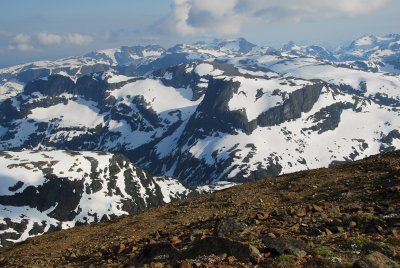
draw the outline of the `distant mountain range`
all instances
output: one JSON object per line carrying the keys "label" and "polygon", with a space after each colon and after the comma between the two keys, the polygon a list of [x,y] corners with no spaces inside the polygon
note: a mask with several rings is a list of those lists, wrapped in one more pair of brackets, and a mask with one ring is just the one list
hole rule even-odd
{"label": "distant mountain range", "polygon": [[[300,46],[290,42],[280,50],[255,45],[243,39],[219,40],[210,43],[200,42],[190,45],[179,44],[167,50],[157,45],[126,47],[93,52],[83,56],[51,61],[42,61],[0,69],[0,145],[1,155],[0,184],[3,190],[0,196],[0,233],[2,244],[27,238],[26,229],[34,235],[49,230],[51,225],[65,227],[94,221],[136,211],[191,194],[199,193],[198,189],[181,185],[208,185],[226,181],[243,182],[301,170],[329,166],[400,148],[400,34],[381,37],[365,36],[344,47],[331,51],[319,46]],[[59,191],[72,194],[67,196],[49,197],[45,193]],[[104,205],[101,209],[97,207],[95,201],[99,194]],[[31,225],[16,232],[16,224]],[[30,221],[38,212],[40,220]],[[43,219],[49,224],[40,224]],[[77,200],[71,203],[64,200]]]}

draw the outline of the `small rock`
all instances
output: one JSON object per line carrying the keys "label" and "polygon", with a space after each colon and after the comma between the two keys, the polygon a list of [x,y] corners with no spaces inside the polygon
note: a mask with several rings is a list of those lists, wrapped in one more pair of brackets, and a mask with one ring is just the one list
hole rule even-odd
{"label": "small rock", "polygon": [[251,260],[257,263],[261,262],[263,259],[263,257],[260,252],[255,246],[249,245],[250,252],[250,256]]}
{"label": "small rock", "polygon": [[269,214],[264,212],[258,212],[256,215],[256,219],[259,220],[265,220],[269,218]]}
{"label": "small rock", "polygon": [[299,217],[303,217],[307,215],[306,210],[305,208],[300,208],[302,209],[298,209],[295,214]]}
{"label": "small rock", "polygon": [[400,186],[396,186],[389,188],[389,191],[393,193],[400,193]]}
{"label": "small rock", "polygon": [[181,241],[177,236],[172,236],[170,240],[171,244],[176,245],[178,245],[182,243],[182,239]]}
{"label": "small rock", "polygon": [[307,245],[303,240],[291,238],[265,238],[267,239],[263,239],[263,241],[268,251],[274,253],[274,252],[280,255],[287,254],[295,255],[299,258],[304,258],[307,254],[308,247]]}
{"label": "small rock", "polygon": [[151,268],[163,268],[164,266],[162,263],[158,262],[154,263],[153,261],[150,265]]}
{"label": "small rock", "polygon": [[400,268],[400,265],[398,264],[381,253],[377,252],[373,252],[357,261],[353,264],[353,268]]}
{"label": "small rock", "polygon": [[224,260],[228,257],[226,253],[223,253],[218,256],[221,260]]}
{"label": "small rock", "polygon": [[344,228],[340,226],[335,226],[334,228],[334,232],[339,233],[343,233],[344,232]]}
{"label": "small rock", "polygon": [[319,206],[314,204],[312,207],[314,212],[323,212],[323,207]]}
{"label": "small rock", "polygon": [[179,266],[181,268],[192,268],[193,266],[191,262],[187,261],[182,261]]}
{"label": "small rock", "polygon": [[396,238],[398,238],[398,233],[396,229],[392,229],[391,232],[392,235]]}
{"label": "small rock", "polygon": [[156,232],[154,236],[155,239],[160,239],[161,236],[159,232]]}
{"label": "small rock", "polygon": [[333,234],[329,229],[325,228],[325,230],[324,230],[326,235],[329,236]]}
{"label": "small rock", "polygon": [[269,233],[266,235],[270,238],[276,238],[276,235],[273,233]]}
{"label": "small rock", "polygon": [[374,207],[369,206],[371,207],[366,207],[366,211],[368,211],[370,213],[374,213],[375,210]]}
{"label": "small rock", "polygon": [[346,240],[348,240],[348,234],[346,233],[343,234],[343,239]]}
{"label": "small rock", "polygon": [[351,228],[355,228],[357,225],[358,224],[354,221],[352,221],[349,223],[349,227]]}
{"label": "small rock", "polygon": [[125,244],[121,244],[118,246],[117,253],[120,254],[126,250],[126,248]]}
{"label": "small rock", "polygon": [[264,260],[265,259],[270,257],[273,255],[269,252],[265,252],[267,253],[263,253]]}
{"label": "small rock", "polygon": [[234,264],[236,260],[237,259],[233,256],[229,256],[228,258],[227,256],[227,260],[230,265]]}
{"label": "small rock", "polygon": [[295,215],[296,212],[294,208],[290,208],[287,210],[287,214],[292,216]]}
{"label": "small rock", "polygon": [[248,227],[246,224],[237,222],[235,219],[231,218],[224,218],[220,219],[216,226],[214,230],[214,235],[220,237],[229,237],[230,235],[231,234],[235,232],[239,232],[243,231],[246,227]]}
{"label": "small rock", "polygon": [[309,235],[316,236],[324,236],[325,234],[326,233],[322,231],[316,227],[309,227],[308,230],[307,229]]}
{"label": "small rock", "polygon": [[332,209],[333,206],[332,203],[330,203],[326,202],[325,204],[324,202],[324,210],[327,210]]}

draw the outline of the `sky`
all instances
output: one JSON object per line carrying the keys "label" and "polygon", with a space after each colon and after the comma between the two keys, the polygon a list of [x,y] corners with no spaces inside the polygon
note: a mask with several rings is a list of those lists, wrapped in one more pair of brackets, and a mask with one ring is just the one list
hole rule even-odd
{"label": "sky", "polygon": [[366,34],[382,35],[400,32],[400,0],[394,0],[113,0],[14,0],[10,1],[2,0],[0,4],[0,67],[8,66],[32,61],[82,55],[90,51],[123,46],[159,44],[167,48],[178,43],[191,43],[202,40],[206,41],[215,38],[234,38],[243,37],[256,44],[278,48],[291,40],[301,44],[317,44],[333,46],[348,42]]}

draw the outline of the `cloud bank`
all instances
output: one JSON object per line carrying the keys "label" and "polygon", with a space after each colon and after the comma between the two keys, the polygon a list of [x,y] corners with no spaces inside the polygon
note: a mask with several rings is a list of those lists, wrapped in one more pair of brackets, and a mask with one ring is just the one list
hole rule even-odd
{"label": "cloud bank", "polygon": [[92,43],[94,39],[93,36],[76,33],[62,34],[58,34],[43,32],[31,35],[32,34],[18,33],[13,33],[2,31],[0,31],[0,51],[4,52],[5,49],[13,51],[25,52],[29,52],[40,51],[46,48],[53,48],[69,46],[87,46]]}
{"label": "cloud bank", "polygon": [[30,44],[31,36],[29,35],[20,33],[20,34],[15,35],[12,39],[12,42],[8,47],[9,50],[17,50],[21,52],[31,52],[36,50],[34,46]]}
{"label": "cloud bank", "polygon": [[40,44],[48,46],[51,45],[56,45],[66,44],[78,46],[84,46],[88,45],[93,41],[92,37],[88,35],[84,35],[76,33],[64,35],[60,35],[51,33],[42,32],[37,35],[37,38]]}
{"label": "cloud bank", "polygon": [[174,32],[183,35],[192,35],[203,34],[207,35],[218,34],[223,34],[227,35],[236,34],[245,26],[257,23],[262,23],[267,24],[279,21],[292,21],[294,23],[312,19],[322,19],[336,17],[351,17],[369,14],[389,3],[392,0],[281,0],[267,0],[263,1],[257,0],[173,0],[171,13],[159,23],[158,28]]}

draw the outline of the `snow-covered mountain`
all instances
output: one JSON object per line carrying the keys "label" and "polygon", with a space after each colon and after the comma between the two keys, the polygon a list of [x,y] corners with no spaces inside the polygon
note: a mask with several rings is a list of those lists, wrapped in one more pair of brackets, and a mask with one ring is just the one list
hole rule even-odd
{"label": "snow-covered mountain", "polygon": [[0,155],[0,246],[8,245],[15,242],[22,241],[29,237],[56,230],[68,228],[78,225],[107,220],[122,215],[132,214],[145,209],[197,194],[221,189],[230,185],[222,184],[208,187],[188,188],[175,179],[167,177],[153,177],[132,163],[122,155],[98,152],[48,151],[24,151],[16,152],[2,151]]}
{"label": "snow-covered mountain", "polygon": [[344,67],[375,72],[400,73],[400,35],[396,34],[389,34],[391,35],[382,36],[366,35],[352,42],[348,45],[343,46],[331,51],[320,46],[315,45],[303,46],[290,42],[281,48],[282,55],[288,55],[300,57],[312,57],[331,62]]}
{"label": "snow-covered mountain", "polygon": [[[66,158],[67,164],[53,168],[55,182],[75,181],[83,183],[85,198],[95,198],[86,193],[86,184],[91,185],[91,173],[98,172],[104,180],[99,190],[111,212],[98,211],[94,203],[87,203],[91,210],[62,209],[76,214],[71,218],[46,218],[61,205],[59,201],[41,207],[25,203],[17,209],[32,208],[29,218],[39,213],[41,219],[49,220],[43,230],[54,226],[95,221],[116,214],[131,213],[159,203],[186,196],[191,192],[210,191],[209,186],[193,189],[182,186],[179,181],[195,185],[206,185],[222,181],[241,182],[307,169],[324,167],[341,162],[360,159],[373,154],[400,148],[400,77],[397,66],[384,55],[398,55],[397,34],[386,37],[353,42],[349,47],[332,52],[320,46],[301,47],[292,43],[279,50],[254,45],[243,39],[231,40],[216,40],[210,43],[201,42],[164,49],[158,46],[138,47],[127,47],[90,53],[84,56],[49,62],[39,62],[0,69],[0,151],[4,151],[1,171],[12,175],[13,163],[34,170],[48,170],[45,165]],[[13,200],[23,192],[29,180],[37,175],[25,179],[3,175],[0,179],[9,184],[2,189],[16,188],[15,192],[2,193],[0,200]],[[131,194],[121,189],[127,185],[126,177],[139,178],[137,191]],[[89,169],[75,177],[77,166],[72,167],[74,161]],[[92,171],[92,157],[102,163],[101,171]],[[14,225],[3,220],[1,227],[3,236]],[[111,169],[106,164],[125,170],[119,175],[110,175]],[[13,217],[22,221],[20,212],[7,208]],[[142,176],[137,175],[137,168],[131,162],[149,172]],[[122,204],[131,200],[130,210],[124,209]],[[350,58],[351,53],[364,55],[360,58]],[[25,236],[7,236],[13,241]],[[54,181],[43,176],[41,181]],[[115,159],[123,158],[123,166]],[[18,188],[18,180],[24,183]],[[112,184],[111,191],[105,185]],[[36,221],[24,221],[32,225]]]}

